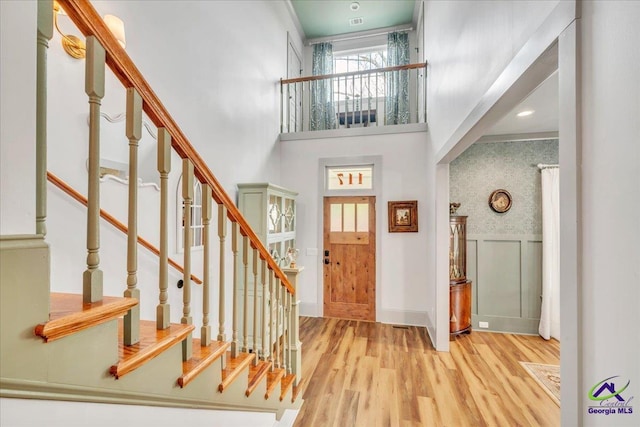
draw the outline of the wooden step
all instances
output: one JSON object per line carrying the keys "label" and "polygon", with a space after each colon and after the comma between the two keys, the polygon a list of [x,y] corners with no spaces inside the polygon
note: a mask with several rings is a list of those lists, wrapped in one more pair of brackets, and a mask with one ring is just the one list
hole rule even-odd
{"label": "wooden step", "polygon": [[102,301],[91,303],[83,303],[81,294],[51,293],[50,300],[50,310],[49,321],[35,326],[35,334],[43,338],[45,342],[53,341],[80,331],[115,319],[124,315],[131,308],[138,304],[138,300],[134,298],[116,297],[103,297]]}
{"label": "wooden step", "polygon": [[267,390],[265,394],[265,399],[268,399],[277,386],[281,381],[285,374],[285,370],[281,368],[276,368],[267,374]]}
{"label": "wooden step", "polygon": [[239,353],[237,358],[231,358],[231,353],[227,351],[227,360],[226,367],[222,371],[222,381],[218,388],[221,393],[228,387],[253,360],[255,357],[255,353]]}
{"label": "wooden step", "polygon": [[[288,374],[290,375],[285,375],[280,383],[281,384],[280,393],[280,401],[282,402],[287,394],[287,391],[289,391],[289,387],[293,387],[293,382],[296,378],[295,374]],[[296,400],[295,397],[291,397],[291,402],[294,402]]]}
{"label": "wooden step", "polygon": [[179,343],[189,336],[195,327],[193,325],[179,324],[170,324],[169,328],[162,330],[157,330],[155,321],[140,320],[140,342],[131,346],[125,346],[123,343],[123,322],[119,321],[119,352],[120,360],[118,364],[111,366],[110,373],[117,378],[119,378],[143,365],[169,348]]}
{"label": "wooden step", "polygon": [[306,386],[306,380],[304,379],[300,379],[297,386],[294,385],[293,388],[292,394],[292,398],[291,402],[294,403],[296,400],[299,394],[301,394],[304,389]]}
{"label": "wooden step", "polygon": [[248,387],[245,393],[247,397],[257,388],[261,380],[265,378],[271,367],[271,362],[265,361],[259,361],[255,367],[252,363],[249,370],[249,378]]}
{"label": "wooden step", "polygon": [[183,374],[177,381],[177,383],[181,388],[186,386],[191,381],[196,378],[199,374],[225,353],[230,345],[230,343],[221,341],[214,341],[208,346],[202,347],[200,339],[193,339],[193,351],[192,356],[189,360],[182,362]]}

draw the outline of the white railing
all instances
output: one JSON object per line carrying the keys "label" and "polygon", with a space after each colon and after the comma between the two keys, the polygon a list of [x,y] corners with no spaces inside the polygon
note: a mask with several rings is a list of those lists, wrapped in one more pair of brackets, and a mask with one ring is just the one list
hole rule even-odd
{"label": "white railing", "polygon": [[426,123],[426,63],[418,63],[405,65],[326,75],[312,76],[281,80],[281,133],[287,133],[360,127],[374,127],[418,123]]}

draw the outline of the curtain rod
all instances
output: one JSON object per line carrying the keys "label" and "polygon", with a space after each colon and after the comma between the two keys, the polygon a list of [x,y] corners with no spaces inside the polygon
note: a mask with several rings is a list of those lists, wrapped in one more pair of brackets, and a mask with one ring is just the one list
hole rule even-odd
{"label": "curtain rod", "polygon": [[551,168],[557,168],[560,166],[557,164],[537,164],[537,167],[541,170]]}
{"label": "curtain rod", "polygon": [[316,44],[327,42],[335,42],[344,41],[362,38],[373,37],[394,32],[405,32],[412,31],[413,27],[407,24],[390,27],[382,28],[365,31],[350,33],[344,33],[336,35],[324,37],[309,39],[307,40],[306,44],[310,46]]}

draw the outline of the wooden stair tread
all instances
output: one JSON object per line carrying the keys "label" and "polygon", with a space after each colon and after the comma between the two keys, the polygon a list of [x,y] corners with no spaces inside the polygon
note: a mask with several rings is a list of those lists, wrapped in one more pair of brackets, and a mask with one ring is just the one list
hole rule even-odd
{"label": "wooden stair tread", "polygon": [[251,365],[249,369],[249,380],[247,389],[245,393],[247,397],[257,388],[261,380],[266,376],[269,371],[271,367],[271,362],[265,361],[259,361],[255,366]]}
{"label": "wooden stair tread", "polygon": [[255,353],[239,353],[237,358],[231,358],[230,352],[227,352],[227,358],[226,367],[222,371],[222,381],[218,388],[221,393],[238,377],[244,368],[251,363],[255,356]]}
{"label": "wooden stair tread", "polygon": [[214,341],[209,344],[209,346],[201,346],[201,339],[193,339],[193,351],[192,356],[189,360],[182,362],[183,374],[177,381],[178,385],[183,388],[185,386],[191,381],[196,378],[199,374],[225,353],[230,345],[230,343],[221,341]]}
{"label": "wooden stair tread", "polygon": [[118,378],[134,370],[163,352],[174,345],[179,343],[189,336],[189,334],[196,328],[192,325],[182,324],[170,324],[169,328],[162,330],[156,330],[156,321],[150,321],[140,320],[140,341],[136,344],[128,346],[123,345],[123,322],[119,321],[119,353],[120,361],[115,365],[110,368],[110,373]]}
{"label": "wooden stair tread", "polygon": [[303,391],[305,386],[306,386],[306,382],[305,379],[300,379],[297,386],[294,385],[293,388],[292,394],[292,398],[291,402],[294,403],[296,400],[299,394]]}
{"label": "wooden stair tread", "polygon": [[[282,386],[280,390],[280,401],[282,402],[287,394],[287,390],[288,391],[290,387],[293,387],[293,382],[296,378],[295,374],[289,374],[284,377],[281,382]],[[293,397],[293,392],[292,391],[291,403],[295,402],[297,398]],[[294,390],[295,392],[295,388],[294,386]]]}
{"label": "wooden stair tread", "polygon": [[265,394],[265,399],[268,399],[277,386],[279,384],[285,373],[285,370],[281,368],[276,368],[267,374],[267,390]]}
{"label": "wooden stair tread", "polygon": [[122,316],[132,308],[138,304],[138,300],[134,298],[118,297],[110,297],[106,296],[100,301],[92,303],[83,303],[83,298],[81,294],[51,293],[50,300],[50,310],[49,321],[36,326],[34,333],[43,338],[45,342],[56,340],[74,333],[115,319]]}

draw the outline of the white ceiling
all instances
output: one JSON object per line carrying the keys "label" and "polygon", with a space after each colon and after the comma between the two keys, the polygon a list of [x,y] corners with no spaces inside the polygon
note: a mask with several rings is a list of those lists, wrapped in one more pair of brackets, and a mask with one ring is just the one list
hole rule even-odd
{"label": "white ceiling", "polygon": [[[557,132],[559,120],[558,75],[557,70],[511,111],[506,115],[487,132],[486,135],[511,135],[526,134],[548,132]],[[525,110],[533,110],[534,114],[524,117],[517,117],[517,113]]]}

